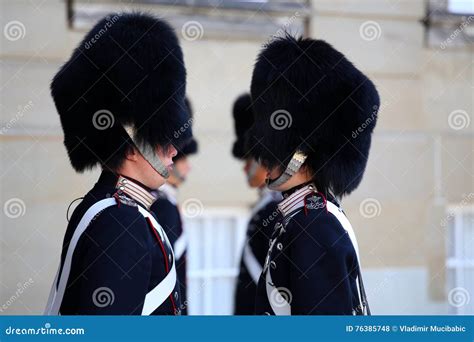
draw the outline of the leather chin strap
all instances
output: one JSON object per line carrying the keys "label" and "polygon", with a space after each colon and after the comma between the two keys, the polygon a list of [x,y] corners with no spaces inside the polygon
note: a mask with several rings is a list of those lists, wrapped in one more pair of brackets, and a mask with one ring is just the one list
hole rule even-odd
{"label": "leather chin strap", "polygon": [[307,157],[307,155],[301,151],[297,150],[293,155],[284,172],[277,178],[273,180],[267,179],[267,187],[272,190],[276,190],[282,185],[288,181],[294,174],[298,172],[301,167],[304,163]]}
{"label": "leather chin strap", "polygon": [[148,146],[144,146],[143,144],[139,144],[135,137],[135,132],[133,126],[124,126],[124,128],[127,133],[135,146],[145,159],[152,167],[155,171],[161,175],[165,179],[169,178],[169,172],[167,167],[151,148]]}

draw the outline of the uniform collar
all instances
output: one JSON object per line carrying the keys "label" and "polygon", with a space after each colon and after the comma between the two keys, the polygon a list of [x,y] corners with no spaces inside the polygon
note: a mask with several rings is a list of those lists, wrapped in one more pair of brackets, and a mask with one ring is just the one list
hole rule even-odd
{"label": "uniform collar", "polygon": [[313,192],[317,192],[316,187],[312,182],[300,188],[295,191],[287,191],[284,195],[285,199],[278,204],[278,208],[284,217],[287,216],[296,210],[304,206],[305,202],[304,201],[306,196]]}
{"label": "uniform collar", "polygon": [[115,185],[115,188],[121,191],[143,206],[144,206],[148,211],[156,199],[151,193],[149,189],[145,186],[139,182],[131,178],[119,175],[117,181]]}
{"label": "uniform collar", "polygon": [[165,183],[159,188],[159,192],[163,193],[170,202],[175,205],[177,204],[177,188],[168,183]]}

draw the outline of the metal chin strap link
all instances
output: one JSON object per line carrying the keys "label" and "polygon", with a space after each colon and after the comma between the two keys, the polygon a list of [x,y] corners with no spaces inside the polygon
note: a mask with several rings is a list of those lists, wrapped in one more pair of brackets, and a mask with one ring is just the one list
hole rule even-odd
{"label": "metal chin strap link", "polygon": [[125,130],[134,144],[135,146],[145,159],[163,178],[167,179],[169,176],[169,172],[167,167],[156,154],[151,147],[143,145],[145,144],[139,144],[135,137],[135,129],[131,126],[124,126]]}
{"label": "metal chin strap link", "polygon": [[301,151],[297,150],[293,155],[284,172],[275,180],[271,180],[267,179],[267,187],[272,190],[277,190],[279,186],[287,182],[294,174],[298,172],[301,167],[304,163],[307,157],[307,155]]}

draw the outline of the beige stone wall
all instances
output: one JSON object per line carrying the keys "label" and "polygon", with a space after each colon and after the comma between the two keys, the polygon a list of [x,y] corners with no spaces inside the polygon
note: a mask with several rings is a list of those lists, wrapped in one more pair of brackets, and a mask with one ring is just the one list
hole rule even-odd
{"label": "beige stone wall", "polygon": [[[357,232],[364,266],[369,272],[369,297],[372,292],[380,312],[405,313],[415,312],[415,306],[426,306],[425,313],[445,313],[445,243],[446,229],[441,226],[447,204],[461,203],[474,190],[473,123],[457,131],[448,125],[448,117],[454,110],[464,110],[473,121],[473,49],[428,49],[423,46],[423,28],[418,20],[424,15],[424,1],[326,0],[314,1],[311,35],[328,41],[344,53],[374,80],[382,96],[382,106],[365,177],[361,185],[343,204]],[[4,128],[0,137],[1,206],[14,197],[24,202],[24,215],[17,218],[0,215],[0,304],[11,302],[3,313],[40,313],[57,265],[61,241],[66,224],[66,208],[70,201],[82,195],[94,182],[97,172],[77,176],[69,166],[56,113],[48,89],[51,78],[83,34],[66,29],[64,1],[54,0],[42,2],[2,0],[0,13],[1,27],[13,20],[20,20],[27,30],[24,38],[12,42],[0,36],[0,128]],[[207,39],[183,43],[188,76],[188,92],[192,100],[196,117],[195,133],[200,143],[200,154],[193,158],[193,172],[181,195],[181,199],[198,197],[206,207],[247,207],[255,200],[256,194],[247,188],[240,164],[230,156],[233,133],[230,109],[236,96],[248,89],[254,61],[262,42],[254,40]],[[380,36],[373,40],[364,40],[359,30],[368,20],[378,24]],[[33,283],[16,300],[11,299],[18,287],[32,278]],[[387,279],[393,284],[405,284],[404,293],[397,292],[401,286],[386,286]],[[416,304],[404,306],[396,302],[409,302],[414,298],[421,298]],[[410,293],[409,283],[417,281],[417,289]],[[375,204],[376,215],[371,219],[370,204]]]}

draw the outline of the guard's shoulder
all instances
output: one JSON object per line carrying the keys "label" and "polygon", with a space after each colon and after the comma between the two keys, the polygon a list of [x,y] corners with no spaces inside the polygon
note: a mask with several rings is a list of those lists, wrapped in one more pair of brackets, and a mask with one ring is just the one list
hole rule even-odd
{"label": "guard's shoulder", "polygon": [[118,193],[114,194],[114,198],[116,199],[118,206],[123,205],[127,206],[132,207],[138,208],[138,203],[133,199],[129,197],[124,194],[121,194],[117,192]]}
{"label": "guard's shoulder", "polygon": [[122,240],[131,239],[143,240],[149,238],[149,228],[146,219],[139,211],[137,205],[125,204],[117,200],[117,204],[106,208],[96,215],[87,229],[87,235],[95,241],[107,243],[109,241],[113,241],[119,238]]}
{"label": "guard's shoulder", "polygon": [[167,197],[163,196],[159,196],[150,208],[151,211],[155,213],[172,209],[177,209],[176,205],[171,202]]}
{"label": "guard's shoulder", "polygon": [[331,248],[343,246],[350,243],[346,232],[337,218],[332,213],[328,211],[326,201],[316,196],[306,201],[306,206],[302,208],[299,212],[288,221],[287,228],[289,233],[293,235],[300,235],[308,241],[314,241],[327,248]]}

